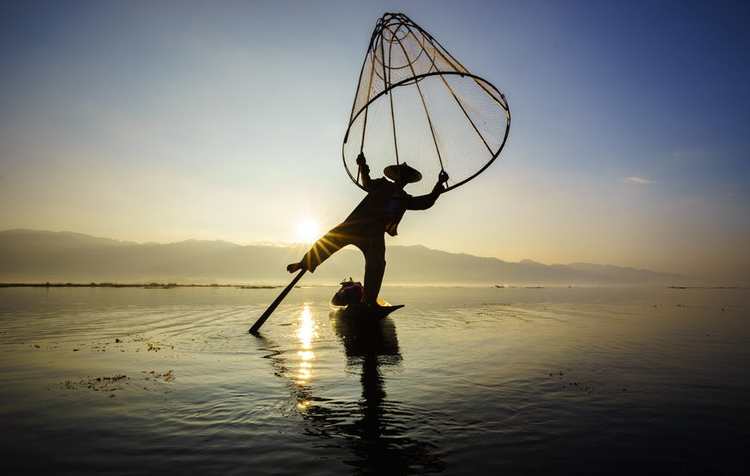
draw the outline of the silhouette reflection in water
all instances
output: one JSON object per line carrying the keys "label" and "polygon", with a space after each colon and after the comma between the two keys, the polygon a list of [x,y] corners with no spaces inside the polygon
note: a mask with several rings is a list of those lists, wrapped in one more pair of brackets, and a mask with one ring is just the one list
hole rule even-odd
{"label": "silhouette reflection in water", "polygon": [[392,320],[387,319],[374,323],[359,323],[343,318],[339,312],[335,311],[330,314],[332,326],[335,332],[343,344],[347,362],[347,369],[354,371],[361,369],[362,398],[360,402],[362,417],[355,425],[358,433],[365,439],[376,439],[383,435],[386,430],[383,423],[387,418],[383,409],[387,405],[383,379],[381,375],[381,366],[386,367],[400,365],[401,360],[395,326]]}
{"label": "silhouette reflection in water", "polygon": [[355,474],[413,474],[442,472],[444,465],[437,456],[431,453],[429,445],[404,435],[417,433],[430,424],[404,404],[387,398],[385,373],[390,368],[400,366],[402,362],[395,325],[390,318],[364,325],[341,318],[336,311],[329,314],[331,326],[344,348],[347,374],[360,374],[361,397],[356,403],[317,397],[311,384],[314,369],[316,325],[307,305],[302,311],[296,335],[298,339],[297,366],[292,363],[291,352],[283,350],[262,336],[263,350],[271,352],[266,356],[271,362],[275,374],[287,381],[287,386],[296,402],[296,411],[310,424],[302,433],[325,440],[325,447],[343,447],[357,458],[345,459],[344,463],[355,468]]}

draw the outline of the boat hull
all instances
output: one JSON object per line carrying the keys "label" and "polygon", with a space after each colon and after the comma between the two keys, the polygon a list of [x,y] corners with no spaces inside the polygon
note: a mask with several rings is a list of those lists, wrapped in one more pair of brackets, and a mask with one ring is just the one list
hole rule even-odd
{"label": "boat hull", "polygon": [[365,305],[360,303],[363,290],[361,283],[350,281],[341,282],[341,287],[333,296],[330,301],[330,305],[338,317],[351,321],[362,322],[377,322],[405,305],[392,305],[381,298],[377,298],[377,305]]}

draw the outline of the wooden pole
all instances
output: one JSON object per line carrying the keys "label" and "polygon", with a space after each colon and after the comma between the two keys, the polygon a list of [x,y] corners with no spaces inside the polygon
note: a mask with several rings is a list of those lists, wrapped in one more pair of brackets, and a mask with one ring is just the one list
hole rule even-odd
{"label": "wooden pole", "polygon": [[263,314],[253,325],[249,330],[249,333],[256,334],[259,329],[268,318],[305,273],[306,269],[302,269],[293,279],[290,283],[281,293]]}

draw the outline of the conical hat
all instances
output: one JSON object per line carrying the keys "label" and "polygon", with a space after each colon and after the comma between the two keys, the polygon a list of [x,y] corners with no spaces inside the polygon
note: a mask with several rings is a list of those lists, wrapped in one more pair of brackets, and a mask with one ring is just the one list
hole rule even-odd
{"label": "conical hat", "polygon": [[383,172],[385,176],[392,180],[396,181],[400,178],[403,183],[414,183],[420,181],[422,177],[421,173],[417,170],[409,166],[405,162],[398,165],[391,165],[386,167]]}

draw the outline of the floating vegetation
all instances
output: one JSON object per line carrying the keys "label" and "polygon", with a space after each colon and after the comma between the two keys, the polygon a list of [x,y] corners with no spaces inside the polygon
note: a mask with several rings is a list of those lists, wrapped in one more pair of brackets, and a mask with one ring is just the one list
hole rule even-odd
{"label": "floating vegetation", "polygon": [[[148,372],[148,376],[147,379],[158,380],[162,379],[166,382],[172,381],[175,378],[173,369],[165,373],[161,373],[151,370],[153,371]],[[142,373],[146,373],[145,371]]]}
{"label": "floating vegetation", "polygon": [[[95,377],[88,376],[65,380],[60,386],[61,390],[70,391],[86,391],[107,393],[109,398],[116,397],[116,392],[131,388],[136,388],[139,386],[131,386],[132,379],[124,374],[116,373],[109,375],[102,375]],[[152,370],[150,371],[142,371],[145,380],[152,383],[159,382],[163,382],[168,383],[176,379],[173,369],[166,372],[159,372]],[[152,390],[147,386],[142,386],[143,390]],[[164,392],[170,393],[171,389]],[[64,397],[69,393],[63,393]]]}
{"label": "floating vegetation", "polygon": [[[87,390],[97,392],[113,392],[123,389],[129,379],[125,374],[114,374],[112,375],[105,375],[92,378],[93,377],[80,378],[77,380],[66,380],[63,384],[63,389],[70,390]],[[109,396],[114,398],[114,393]]]}
{"label": "floating vegetation", "polygon": [[564,370],[559,370],[556,372],[549,373],[550,378],[556,378],[563,381],[562,388],[577,388],[585,391],[588,393],[602,393],[599,391],[597,391],[593,385],[587,385],[578,380],[568,378],[564,378],[566,374],[571,372],[571,369]]}

